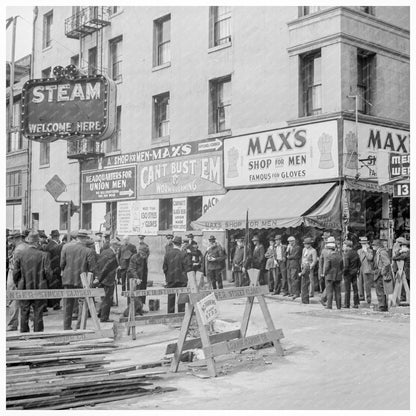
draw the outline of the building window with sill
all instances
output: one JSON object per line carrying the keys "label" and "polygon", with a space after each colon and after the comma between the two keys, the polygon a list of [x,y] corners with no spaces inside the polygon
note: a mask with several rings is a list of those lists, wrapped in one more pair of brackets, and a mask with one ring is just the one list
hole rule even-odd
{"label": "building window with sill", "polygon": [[171,60],[171,51],[170,47],[171,43],[171,17],[172,16],[168,15],[154,21],[154,66],[158,66],[169,63]]}
{"label": "building window with sill", "polygon": [[221,78],[210,81],[210,108],[211,112],[210,121],[210,129],[209,133],[218,133],[230,130],[231,126],[231,76]]}
{"label": "building window with sill", "polygon": [[82,228],[87,230],[91,230],[92,228],[92,204],[90,203],[86,203],[82,204]]}
{"label": "building window with sill", "polygon": [[160,199],[159,202],[159,230],[162,231],[171,230],[172,228],[173,216],[173,201],[172,197],[167,199]]}
{"label": "building window with sill", "polygon": [[70,64],[74,65],[75,67],[79,68],[79,56],[78,54],[73,56],[70,59]]}
{"label": "building window with sill", "polygon": [[203,200],[202,196],[196,196],[194,197],[188,197],[187,200],[187,230],[192,230],[191,222],[195,221],[202,216],[202,200]]}
{"label": "building window with sill", "polygon": [[[18,102],[13,104],[13,112],[12,116],[11,125],[12,131],[8,132],[7,143],[7,152],[13,152],[18,151],[23,149],[23,136],[20,131],[21,111],[21,106],[20,102]],[[7,121],[9,118],[9,106],[7,106],[6,112],[7,116]]]}
{"label": "building window with sill", "polygon": [[51,76],[51,67],[50,67],[43,69],[41,72],[41,78],[46,79],[46,78],[50,78]]}
{"label": "building window with sill", "polygon": [[21,198],[22,196],[22,178],[21,171],[16,171],[14,172],[8,172],[6,176],[6,199],[12,199]]}
{"label": "building window with sill", "polygon": [[300,9],[300,16],[304,16],[312,14],[317,12],[321,10],[323,8],[320,6],[301,6]]}
{"label": "building window with sill", "polygon": [[122,81],[122,37],[110,41],[110,66],[111,78],[115,81]]}
{"label": "building window with sill", "polygon": [[40,166],[45,165],[49,165],[50,161],[50,143],[46,142],[41,142],[40,145]]}
{"label": "building window with sill", "polygon": [[121,106],[117,106],[116,127],[115,133],[113,135],[110,139],[106,140],[106,147],[105,152],[108,153],[112,153],[117,151],[120,150],[121,134]]}
{"label": "building window with sill", "polygon": [[374,7],[370,6],[359,6],[359,10],[364,13],[374,15]]}
{"label": "building window with sill", "polygon": [[96,75],[97,73],[97,47],[93,47],[88,50],[88,74],[91,75]]}
{"label": "building window with sill", "polygon": [[210,20],[211,24],[210,31],[211,35],[210,36],[211,41],[210,43],[210,47],[213,47],[229,43],[231,42],[231,7],[227,6],[210,6]]}
{"label": "building window with sill", "polygon": [[53,11],[50,11],[50,12],[44,15],[43,18],[43,40],[42,45],[43,43],[43,49],[44,49],[50,46],[52,41],[51,33],[53,21]]}
{"label": "building window with sill", "polygon": [[153,97],[153,117],[154,121],[153,132],[153,138],[156,139],[164,137],[169,136],[170,132],[169,112],[170,100],[170,96],[169,92],[167,92]]}
{"label": "building window with sill", "polygon": [[365,51],[357,50],[357,84],[358,106],[358,111],[364,114],[370,114],[371,101],[372,89],[372,79],[374,79],[374,65],[375,55]]}
{"label": "building window with sill", "polygon": [[301,116],[311,116],[321,114],[322,110],[321,91],[321,51],[319,51],[302,56],[300,58],[301,89],[302,93],[302,112]]}

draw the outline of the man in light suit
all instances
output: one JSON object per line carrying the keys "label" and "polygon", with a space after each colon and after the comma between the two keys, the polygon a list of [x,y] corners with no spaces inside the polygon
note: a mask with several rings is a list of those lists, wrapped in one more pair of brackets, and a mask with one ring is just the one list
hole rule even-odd
{"label": "man in light suit", "polygon": [[384,288],[384,280],[388,280],[388,275],[389,277],[391,267],[390,263],[390,259],[387,251],[384,247],[382,240],[373,240],[373,246],[375,250],[374,263],[374,277],[376,292],[378,300],[378,311],[387,312],[388,308],[387,297]]}
{"label": "man in light suit", "polygon": [[287,248],[287,256],[286,254],[287,262],[287,269],[288,275],[289,291],[292,296],[292,300],[294,300],[300,296],[300,278],[299,274],[301,269],[301,263],[302,251],[301,247],[297,243],[295,237],[291,236],[288,239],[289,244]]}
{"label": "man in light suit", "polygon": [[365,294],[367,303],[371,305],[371,289],[373,278],[373,263],[374,253],[369,244],[367,237],[360,237],[359,242],[362,247],[357,251],[361,264],[359,273],[358,284],[359,294],[360,300],[364,300],[364,292]]}

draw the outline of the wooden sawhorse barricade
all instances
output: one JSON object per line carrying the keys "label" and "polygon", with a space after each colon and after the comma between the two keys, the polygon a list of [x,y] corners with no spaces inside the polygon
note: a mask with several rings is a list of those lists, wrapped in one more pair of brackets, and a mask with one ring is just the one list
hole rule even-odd
{"label": "wooden sawhorse barricade", "polygon": [[90,282],[92,274],[81,273],[80,277],[83,285],[83,289],[49,289],[27,290],[8,290],[6,293],[6,297],[7,301],[15,300],[19,301],[24,300],[47,299],[62,298],[64,299],[69,298],[84,298],[81,315],[80,329],[86,329],[88,314],[88,310],[89,310],[95,330],[100,331],[101,329],[94,303],[92,299],[93,297],[104,296],[104,288],[90,288]]}
{"label": "wooden sawhorse barricade", "polygon": [[[263,295],[270,292],[268,286],[248,286],[207,291],[199,291],[197,282],[201,277],[202,273],[198,272],[188,272],[188,283],[191,293],[180,296],[179,303],[184,302],[183,297],[188,297],[184,318],[177,344],[168,347],[167,353],[174,353],[173,359],[171,365],[171,372],[177,372],[182,352],[193,348],[197,348],[202,346],[207,364],[208,373],[212,377],[217,376],[214,359],[216,356],[223,355],[268,342],[272,343],[278,355],[283,355],[283,350],[279,340],[284,337],[282,329],[275,329],[271,316]],[[204,324],[199,308],[196,307],[197,303],[212,293],[215,295],[216,300],[220,301],[246,297],[247,301],[245,307],[240,330],[235,330],[209,336],[208,329],[208,325]],[[255,297],[258,301],[267,325],[268,331],[257,335],[246,336],[253,305]],[[199,331],[201,338],[186,341],[186,339],[193,314],[196,315]]]}
{"label": "wooden sawhorse barricade", "polygon": [[404,286],[406,297],[406,303],[410,305],[410,291],[408,283],[406,274],[404,270],[404,260],[397,260],[397,267],[398,269],[394,277],[395,281],[395,285],[394,287],[393,294],[389,295],[389,302],[391,306],[395,306],[400,305],[400,301],[401,297],[402,289]]}

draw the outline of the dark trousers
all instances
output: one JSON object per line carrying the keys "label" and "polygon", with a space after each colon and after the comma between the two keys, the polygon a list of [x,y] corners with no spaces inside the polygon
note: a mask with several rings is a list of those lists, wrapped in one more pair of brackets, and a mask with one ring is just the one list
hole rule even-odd
{"label": "dark trousers", "polygon": [[103,298],[102,296],[102,302],[100,310],[100,319],[101,321],[105,321],[109,319],[110,311],[112,305],[112,301],[114,290],[115,285],[109,285],[111,286],[104,285],[104,291],[105,293]]}
{"label": "dark trousers", "polygon": [[267,284],[266,279],[267,279],[266,274],[267,273],[264,269],[260,269],[258,277],[258,283],[259,285],[263,285]]}
{"label": "dark trousers", "polygon": [[221,289],[223,288],[223,284],[221,270],[209,270],[207,274],[208,279],[210,280],[212,285],[213,289],[217,289],[217,285],[218,283],[218,288]]}
{"label": "dark trousers", "polygon": [[326,308],[328,309],[332,309],[332,303],[334,295],[335,295],[335,300],[337,308],[338,309],[342,308],[341,307],[341,281],[335,281],[326,279],[326,284],[327,300],[327,304]]}
{"label": "dark trousers", "polygon": [[346,275],[348,276],[344,276],[344,285],[345,289],[344,302],[344,306],[346,307],[350,307],[350,305],[351,285],[352,285],[353,291],[353,301],[355,306],[359,305],[359,298],[357,282],[357,276],[350,276]]}
{"label": "dark trousers", "polygon": [[[168,313],[175,313],[175,300],[177,295],[175,294],[169,294],[168,297]],[[188,283],[180,282],[171,282],[167,283],[166,288],[173,288],[186,287]],[[184,312],[185,310],[185,303],[181,304],[178,304],[178,312]]]}
{"label": "dark trousers", "polygon": [[120,269],[119,273],[120,273],[121,284],[122,286],[122,291],[126,291],[127,289],[127,269]]}
{"label": "dark trousers", "polygon": [[267,284],[269,288],[269,291],[272,292],[274,291],[274,285],[276,273],[276,269],[275,268],[271,268],[266,272],[267,274]]}
{"label": "dark trousers", "polygon": [[384,277],[380,276],[375,281],[375,285],[376,293],[378,301],[378,306],[379,310],[383,310],[387,311],[388,307],[386,293],[385,295],[383,278]]}
{"label": "dark trousers", "polygon": [[360,271],[358,280],[359,298],[362,299],[366,298],[367,302],[367,303],[371,303],[371,288],[374,278],[372,273],[364,273]]}
{"label": "dark trousers", "polygon": [[[76,305],[75,310],[78,315],[78,325],[80,322],[83,299],[73,298],[63,298],[64,318],[64,330],[72,330],[72,315],[74,311],[74,305]],[[70,285],[64,285],[64,289],[81,289],[81,287]]]}
{"label": "dark trousers", "polygon": [[300,294],[300,280],[299,273],[300,271],[298,267],[289,267],[288,270],[288,279],[289,293],[292,295],[299,296]]}
{"label": "dark trousers", "polygon": [[278,263],[275,270],[275,278],[274,291],[278,293],[282,292],[283,290],[283,294],[289,293],[288,288],[287,272],[285,263],[279,262]]}
{"label": "dark trousers", "polygon": [[325,287],[326,289],[325,281],[325,277],[323,276],[319,276],[319,288],[321,293],[324,294],[324,292],[326,297]]}
{"label": "dark trousers", "polygon": [[43,332],[44,328],[43,319],[43,311],[46,303],[45,300],[19,300],[20,308],[20,332],[30,332],[29,325],[29,321],[30,309],[33,304],[34,311],[34,332]]}
{"label": "dark trousers", "polygon": [[[62,283],[61,276],[53,276],[53,279],[51,283],[48,288],[49,289],[61,289],[62,287]],[[47,302],[47,306],[50,307],[56,307],[60,305],[61,298],[57,298],[55,299],[48,299]]]}
{"label": "dark trousers", "polygon": [[309,304],[310,277],[311,273],[310,265],[308,264],[304,264],[303,266],[302,264],[301,279],[301,299],[302,303]]}

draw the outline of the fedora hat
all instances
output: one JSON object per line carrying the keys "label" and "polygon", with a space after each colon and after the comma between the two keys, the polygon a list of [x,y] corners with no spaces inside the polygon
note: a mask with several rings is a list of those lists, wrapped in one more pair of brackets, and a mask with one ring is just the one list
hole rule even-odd
{"label": "fedora hat", "polygon": [[35,243],[39,242],[40,236],[39,238],[39,233],[35,231],[31,231],[28,235],[27,238],[27,242],[30,243]]}
{"label": "fedora hat", "polygon": [[173,239],[173,243],[177,245],[181,245],[182,243],[182,237],[180,236],[175,236]]}
{"label": "fedora hat", "polygon": [[209,241],[216,241],[216,237],[212,235],[211,235],[208,240]]}
{"label": "fedora hat", "polygon": [[362,243],[368,244],[369,241],[367,237],[363,236],[365,237],[359,237],[359,242]]}
{"label": "fedora hat", "polygon": [[50,234],[51,237],[59,237],[60,235],[59,230],[52,230]]}

